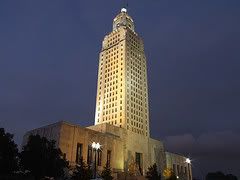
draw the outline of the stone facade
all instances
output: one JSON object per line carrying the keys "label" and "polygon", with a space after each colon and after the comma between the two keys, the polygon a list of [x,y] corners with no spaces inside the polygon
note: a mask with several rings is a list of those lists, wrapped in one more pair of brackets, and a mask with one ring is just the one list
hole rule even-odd
{"label": "stone facade", "polygon": [[[59,147],[68,161],[73,167],[78,161],[79,157],[83,157],[84,161],[90,164],[93,162],[93,157],[94,153],[90,147],[93,142],[99,142],[101,145],[101,155],[97,155],[99,160],[98,165],[98,169],[100,172],[108,161],[108,153],[111,152],[110,163],[114,173],[121,172],[127,172],[132,164],[137,165],[136,172],[135,171],[136,175],[140,175],[144,174],[148,167],[153,164],[156,163],[161,171],[165,168],[165,156],[162,142],[149,138],[143,139],[139,137],[138,138],[136,134],[126,130],[106,123],[88,127],[84,128],[64,121],[60,121],[60,122],[29,131],[24,135],[23,142],[23,146],[26,144],[29,136],[37,134],[50,140],[55,140],[57,147]],[[136,159],[136,154],[140,154],[140,162],[141,163],[137,164]],[[81,150],[78,149],[79,145],[81,146]],[[81,153],[77,155],[79,151]]]}
{"label": "stone facade", "polygon": [[[142,136],[122,128],[106,123],[87,127],[83,127],[63,121],[61,121],[56,123],[32,130],[27,132],[24,136],[22,147],[26,144],[29,136],[37,134],[50,140],[55,140],[58,148],[59,146],[65,157],[69,162],[71,166],[75,166],[78,162],[80,157],[82,157],[84,161],[90,165],[94,162],[94,153],[91,147],[92,142],[99,142],[101,145],[101,154],[97,153],[97,168],[99,172],[103,169],[107,162],[109,162],[116,177],[123,172],[129,172],[131,165],[136,166],[134,174],[136,176],[144,175],[148,167],[156,163],[159,171],[162,175],[165,169],[172,169],[175,174],[180,177],[185,174],[186,180],[191,180],[192,174],[191,165],[186,163],[186,157],[177,154],[166,152],[164,151],[164,147],[161,141],[150,138],[143,139]],[[140,154],[140,164],[137,160],[136,154]]]}
{"label": "stone facade", "polygon": [[192,178],[192,170],[191,163],[187,162],[186,160],[187,158],[181,155],[173,153],[167,152],[165,152],[166,156],[166,167],[167,169],[171,169],[177,177],[182,180],[191,180]]}
{"label": "stone facade", "polygon": [[[88,128],[84,128],[77,125],[71,124],[67,122],[61,121],[47,126],[46,126],[27,132],[24,137],[23,145],[25,145],[30,134],[31,135],[35,135],[37,134],[50,140],[55,140],[57,147],[59,147],[66,158],[69,162],[71,166],[76,165],[81,157],[83,158],[86,163],[91,164],[94,158],[94,153],[92,150],[91,145],[93,141],[98,142],[102,145],[101,150],[101,159],[99,162],[99,169],[100,171],[107,161],[107,152],[111,152],[110,164],[113,168],[115,172],[123,170],[123,140],[119,136],[108,133],[105,133],[92,130]],[[80,153],[77,155],[78,151]]]}

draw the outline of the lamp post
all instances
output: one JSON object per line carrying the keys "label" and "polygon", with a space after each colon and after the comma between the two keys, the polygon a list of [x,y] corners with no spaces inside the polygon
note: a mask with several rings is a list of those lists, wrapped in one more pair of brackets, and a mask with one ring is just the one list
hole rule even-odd
{"label": "lamp post", "polygon": [[96,156],[97,152],[100,148],[101,147],[100,143],[93,142],[92,145],[92,147],[95,153],[95,155],[94,160],[95,158],[94,165],[94,179],[96,179],[97,168],[97,164],[96,160],[97,162],[97,157]]}

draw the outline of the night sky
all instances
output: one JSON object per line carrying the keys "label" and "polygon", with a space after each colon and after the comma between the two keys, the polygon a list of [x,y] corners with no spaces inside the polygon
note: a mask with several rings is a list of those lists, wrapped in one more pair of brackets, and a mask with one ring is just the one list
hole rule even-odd
{"label": "night sky", "polygon": [[[240,33],[240,0],[205,0],[201,1],[157,0],[129,0],[128,14],[134,19],[137,33],[144,39],[148,67],[151,136],[164,141],[167,149],[188,155],[193,159],[193,169],[196,176],[203,176],[206,172],[220,170],[240,176]],[[7,131],[14,134],[16,142],[20,144],[24,133],[29,130],[61,120],[65,120],[85,126],[92,125],[94,121],[96,86],[97,82],[98,56],[104,36],[111,31],[113,18],[118,14],[124,3],[119,0],[44,0],[38,1],[28,0],[0,0],[0,127],[4,127]]]}

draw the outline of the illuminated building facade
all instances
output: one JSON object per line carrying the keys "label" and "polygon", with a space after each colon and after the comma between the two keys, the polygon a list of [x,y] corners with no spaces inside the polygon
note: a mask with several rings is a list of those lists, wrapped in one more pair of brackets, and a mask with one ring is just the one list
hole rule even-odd
{"label": "illuminated building facade", "polygon": [[[46,126],[32,130],[26,133],[23,140],[23,145],[27,143],[29,135],[35,134],[55,140],[58,146],[64,154],[64,156],[70,163],[70,165],[75,166],[81,157],[91,166],[93,162],[93,152],[91,145],[93,141],[102,144],[101,149],[97,155],[97,168],[100,173],[106,163],[110,163],[115,179],[126,179],[125,175],[130,174],[136,176],[140,176],[145,175],[147,168],[155,163],[162,175],[167,167],[171,169],[179,164],[183,166],[187,157],[165,152],[163,142],[150,138],[149,119],[148,90],[147,75],[147,64],[142,40],[135,31],[133,19],[128,15],[127,10],[123,8],[119,14],[113,19],[113,30],[104,38],[101,51],[99,55],[99,62],[98,79],[96,100],[95,125],[88,127],[83,127],[62,121]],[[191,167],[189,163],[186,171],[180,171],[185,173],[186,180],[191,180]]]}
{"label": "illuminated building facade", "polygon": [[127,13],[126,9],[123,8],[119,14],[113,19],[113,31],[106,36],[105,37],[102,44],[102,49],[99,56],[99,65],[98,82],[96,102],[95,125],[103,123],[108,123],[131,131],[138,134],[149,136],[149,119],[148,98],[147,75],[147,66],[143,42],[134,29],[134,23],[132,18]]}

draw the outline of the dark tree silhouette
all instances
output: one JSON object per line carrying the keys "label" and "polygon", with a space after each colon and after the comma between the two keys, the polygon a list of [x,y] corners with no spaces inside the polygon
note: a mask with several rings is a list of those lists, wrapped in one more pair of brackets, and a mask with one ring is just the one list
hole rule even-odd
{"label": "dark tree silhouette", "polygon": [[226,176],[226,180],[238,180],[237,177],[231,174],[227,174]]}
{"label": "dark tree silhouette", "polygon": [[79,164],[77,164],[74,171],[72,176],[72,180],[90,180],[92,177],[92,169],[91,171],[90,166],[86,165],[86,164],[83,160],[83,158],[81,158],[79,162]]}
{"label": "dark tree silhouette", "polygon": [[152,180],[161,180],[161,174],[159,174],[157,170],[157,166],[156,163],[154,164],[147,169],[149,170],[145,173],[147,174],[146,177],[147,179]]}
{"label": "dark tree silhouette", "polygon": [[105,180],[112,180],[113,178],[111,174],[112,174],[111,168],[108,164],[107,162],[101,174],[101,177]]}
{"label": "dark tree silhouette", "polygon": [[13,134],[6,133],[4,129],[5,128],[0,128],[0,174],[3,175],[8,175],[14,173],[12,172],[18,169],[18,152],[17,145],[14,143],[13,138]]}
{"label": "dark tree silhouette", "polygon": [[212,173],[208,173],[206,177],[206,180],[225,180],[225,175],[221,172],[212,172],[214,173],[210,172]]}
{"label": "dark tree silhouette", "polygon": [[166,180],[178,180],[177,177],[173,172],[170,177],[166,178]]}
{"label": "dark tree silhouette", "polygon": [[207,180],[237,180],[237,177],[231,174],[224,175],[222,172],[211,172],[207,174],[206,179]]}
{"label": "dark tree silhouette", "polygon": [[29,138],[28,143],[23,148],[23,150],[20,155],[21,163],[22,166],[24,170],[29,170],[31,173],[35,178],[35,179],[39,179],[46,176],[49,177],[63,177],[64,175],[64,169],[68,167],[68,162],[64,159],[62,158],[62,154],[60,149],[55,147],[55,141],[51,141],[47,140],[45,137],[41,137],[38,135],[34,135],[36,136],[30,135]]}
{"label": "dark tree silhouette", "polygon": [[[179,172],[178,175],[178,179],[181,180],[187,180],[188,178],[188,174],[187,173]],[[194,178],[192,179],[194,180]]]}

